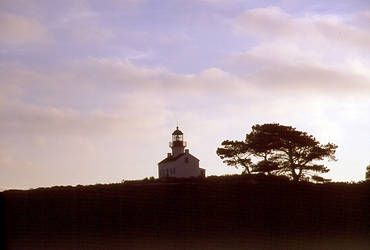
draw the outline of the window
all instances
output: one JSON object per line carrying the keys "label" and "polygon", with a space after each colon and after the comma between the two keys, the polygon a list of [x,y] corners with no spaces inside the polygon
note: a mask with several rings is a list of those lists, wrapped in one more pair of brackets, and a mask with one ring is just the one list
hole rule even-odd
{"label": "window", "polygon": [[183,135],[173,135],[172,137],[172,141],[183,141]]}

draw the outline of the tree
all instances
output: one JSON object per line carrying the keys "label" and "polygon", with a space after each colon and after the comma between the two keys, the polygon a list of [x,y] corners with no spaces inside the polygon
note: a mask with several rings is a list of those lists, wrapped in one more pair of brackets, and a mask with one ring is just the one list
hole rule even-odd
{"label": "tree", "polygon": [[370,164],[369,164],[366,169],[366,180],[369,181],[370,181]]}
{"label": "tree", "polygon": [[[334,155],[337,148],[335,144],[330,143],[323,145],[318,142],[313,136],[289,126],[284,126],[273,122],[272,124],[254,125],[251,133],[247,134],[245,141],[224,141],[221,148],[217,148],[217,153],[225,163],[236,167],[240,166],[244,167],[246,173],[257,172],[271,174],[281,174],[290,176],[295,181],[307,180],[309,177],[318,183],[319,180],[318,176],[314,177],[314,173],[325,173],[330,170],[318,162],[325,159],[336,160]],[[326,179],[321,180],[326,182]]]}
{"label": "tree", "polygon": [[331,181],[331,179],[327,179],[317,175],[313,175],[311,178],[314,182],[319,183],[326,183]]}
{"label": "tree", "polygon": [[274,171],[279,170],[279,166],[278,163],[275,162],[270,160],[261,160],[263,161],[259,161],[257,164],[253,164],[252,168],[253,168],[252,172],[262,173],[266,173],[269,175],[271,175]]}
{"label": "tree", "polygon": [[237,168],[240,166],[244,168],[243,173],[246,173],[251,174],[251,169],[252,161],[249,157],[253,154],[249,151],[247,144],[242,141],[231,141],[227,140],[222,142],[222,148],[218,148],[216,152],[219,157],[228,165],[233,166]]}
{"label": "tree", "polygon": [[251,133],[246,135],[246,144],[257,154],[268,154],[272,161],[278,164],[279,168],[277,171],[280,173],[287,174],[295,181],[299,181],[308,176],[312,177],[314,172],[325,173],[330,170],[323,165],[316,162],[326,159],[332,160],[336,160],[334,155],[336,151],[337,147],[335,144],[329,143],[325,145],[320,144],[312,135],[309,135],[305,132],[299,131],[290,126],[285,126],[275,123],[270,124],[254,125]]}

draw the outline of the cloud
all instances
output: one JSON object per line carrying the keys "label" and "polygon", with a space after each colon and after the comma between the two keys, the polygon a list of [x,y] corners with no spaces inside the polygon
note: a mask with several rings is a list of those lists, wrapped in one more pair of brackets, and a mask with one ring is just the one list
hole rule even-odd
{"label": "cloud", "polygon": [[26,17],[2,12],[0,15],[0,27],[1,33],[0,40],[0,44],[5,45],[19,46],[22,45],[39,43],[44,42],[49,40],[46,28],[37,20],[33,18]]}
{"label": "cloud", "polygon": [[73,2],[66,11],[57,21],[57,23],[54,28],[61,34],[64,34],[68,37],[72,37],[76,40],[83,43],[101,43],[109,40],[114,37],[114,33],[111,29],[104,26],[100,17],[91,7],[89,1],[79,1],[77,2]]}
{"label": "cloud", "polygon": [[370,72],[368,71],[370,55],[369,56],[370,31],[358,25],[354,25],[337,16],[320,16],[307,14],[303,17],[294,17],[276,7],[247,10],[234,20],[233,27],[235,34],[240,35],[246,34],[256,39],[256,45],[243,52],[234,54],[226,60],[230,70],[235,73],[244,77],[250,83],[263,86],[274,91],[286,91],[290,93],[325,94],[335,96],[339,94],[343,97],[356,95],[364,97],[370,93]]}
{"label": "cloud", "polygon": [[217,5],[224,5],[229,4],[227,5],[234,4],[237,2],[240,2],[240,0],[195,0],[195,2],[203,2],[208,4]]}
{"label": "cloud", "polygon": [[[247,10],[229,24],[225,19],[240,10],[222,0],[206,0],[194,14],[191,8],[180,15],[172,15],[179,6],[167,5],[159,11],[151,9],[151,4],[138,7],[143,1],[111,1],[110,2],[84,1],[63,3],[56,7],[55,2],[11,15],[8,22],[41,27],[38,32],[30,34],[27,29],[8,41],[2,35],[0,45],[13,44],[26,45],[47,41],[51,33],[55,42],[36,52],[25,46],[25,50],[6,54],[0,65],[0,167],[3,172],[3,186],[31,186],[119,181],[123,178],[142,178],[156,174],[156,164],[166,153],[172,131],[178,122],[192,151],[210,174],[223,174],[233,170],[223,165],[214,152],[223,139],[242,139],[255,123],[275,122],[295,126],[316,136],[323,144],[329,141],[339,144],[342,154],[338,158],[348,158],[342,166],[360,164],[358,152],[365,156],[369,142],[358,140],[359,137],[368,138],[368,126],[370,63],[368,49],[368,12],[345,17],[307,14],[297,17],[276,7]],[[338,178],[358,178],[359,167],[352,168]],[[228,55],[232,51],[236,52],[225,59],[225,65],[216,64],[213,55]],[[128,60],[133,53],[144,57],[150,54],[151,58],[144,60]],[[184,62],[177,72],[169,69],[179,61]],[[17,22],[33,14],[35,22]],[[190,68],[204,59],[196,72]],[[188,14],[195,16],[189,24]],[[209,22],[209,17],[214,17],[215,22]],[[38,20],[49,20],[42,24]],[[40,38],[22,38],[35,36]]]}
{"label": "cloud", "polygon": [[[339,94],[346,95],[349,99],[349,95],[366,97],[370,91],[368,80],[364,75],[347,72],[343,72],[325,68],[321,65],[280,63],[278,58],[269,63],[263,58],[258,58],[259,53],[253,51],[242,56],[248,57],[250,62],[259,62],[267,67],[252,72],[245,76],[239,76],[217,68],[209,68],[197,74],[176,74],[162,67],[154,68],[138,66],[129,61],[116,58],[91,58],[76,61],[64,67],[43,72],[29,69],[16,64],[3,64],[0,73],[3,80],[0,90],[4,95],[0,96],[0,133],[49,135],[56,134],[115,134],[128,137],[138,131],[162,126],[172,119],[184,119],[176,112],[189,112],[211,119],[216,119],[220,112],[227,114],[229,110],[236,110],[231,104],[239,106],[248,105],[249,112],[260,112],[276,98],[288,98],[293,94],[303,97],[316,94],[335,97]],[[267,97],[272,101],[266,101]],[[279,107],[281,103],[274,106]]]}
{"label": "cloud", "polygon": [[321,15],[307,14],[302,17],[295,17],[285,12],[278,7],[268,7],[266,8],[259,8],[246,11],[234,20],[234,32],[239,35],[246,34],[258,37],[265,40],[274,39],[280,39],[313,44],[337,44],[341,45],[359,47],[363,49],[369,50],[370,46],[370,31],[363,27],[354,25],[338,16],[330,15]]}
{"label": "cloud", "polygon": [[77,135],[82,134],[87,135],[91,134],[104,135],[117,135],[129,137],[132,135],[132,131],[138,131],[158,126],[165,122],[166,113],[166,109],[162,107],[161,101],[153,101],[149,95],[132,94],[129,96],[121,96],[122,105],[118,106],[108,107],[103,110],[96,109],[88,112],[84,112],[74,109],[35,105],[24,103],[20,103],[13,105],[2,106],[0,110],[1,121],[0,130],[0,134],[33,135]]}
{"label": "cloud", "polygon": [[353,25],[359,26],[360,27],[366,30],[368,29],[368,25],[370,21],[370,11],[363,11],[358,13],[357,14],[352,21]]}
{"label": "cloud", "polygon": [[40,167],[28,160],[19,159],[16,154],[16,150],[10,150],[6,148],[1,145],[0,162],[0,166],[3,170],[6,169],[34,169],[38,167]]}
{"label": "cloud", "polygon": [[16,64],[3,64],[0,71],[3,81],[0,87],[1,92],[6,94],[1,98],[2,104],[0,108],[0,133],[46,134],[111,133],[121,133],[117,131],[130,131],[127,135],[132,134],[132,130],[138,130],[160,125],[165,123],[171,115],[171,105],[175,108],[185,108],[184,105],[193,110],[198,107],[189,105],[189,101],[193,101],[194,106],[207,100],[209,94],[216,96],[247,96],[251,93],[245,91],[245,84],[242,80],[216,68],[211,68],[195,75],[175,74],[163,68],[155,68],[139,67],[127,60],[100,58],[88,58],[90,59],[76,61],[62,69],[43,72],[29,69]]}
{"label": "cloud", "polygon": [[[136,65],[129,61],[117,58],[87,58],[53,69],[36,70],[22,65],[3,63],[0,72],[3,80],[0,86],[0,92],[4,94],[0,107],[0,132],[2,139],[0,146],[4,152],[0,161],[11,176],[19,176],[21,172],[38,179],[37,184],[30,184],[24,175],[21,186],[32,186],[83,183],[114,180],[118,178],[138,178],[155,175],[156,169],[155,165],[166,152],[171,131],[178,121],[185,132],[192,152],[202,160],[203,167],[210,168],[209,174],[221,174],[232,170],[223,166],[214,153],[216,148],[223,139],[241,138],[253,124],[267,122],[279,122],[312,132],[322,142],[332,141],[335,143],[346,135],[344,123],[347,115],[356,123],[365,122],[361,117],[367,109],[366,100],[362,100],[364,107],[361,112],[355,112],[359,107],[355,101],[351,107],[346,99],[339,107],[336,98],[321,95],[309,96],[299,93],[294,95],[262,82],[267,79],[255,72],[249,80],[218,68],[209,68],[197,74],[178,74],[161,67],[145,67]],[[338,109],[345,111],[345,115],[341,116],[334,123],[329,115],[338,114]],[[6,148],[15,148],[14,154],[7,153]],[[37,168],[36,172],[29,170],[31,165]],[[277,80],[283,76],[271,75]],[[308,75],[314,74],[308,71],[314,69],[306,69]],[[49,177],[43,179],[37,175]]]}
{"label": "cloud", "polygon": [[340,96],[358,95],[359,96],[368,96],[370,92],[370,78],[351,72],[344,72],[328,68],[309,65],[304,66],[300,65],[295,66],[291,65],[281,65],[280,67],[264,69],[257,72],[249,77],[248,78],[250,81],[262,85],[277,91],[286,91],[292,93],[298,92],[309,94],[317,93],[321,94],[325,93],[329,95]]}
{"label": "cloud", "polygon": [[124,8],[135,6],[141,5],[147,2],[147,0],[113,0],[112,2],[114,6]]}
{"label": "cloud", "polygon": [[[53,79],[57,79],[57,81],[63,82],[63,88],[67,85],[76,88],[82,88],[85,90],[95,91],[102,86],[117,91],[123,91],[129,93],[132,91],[142,91],[146,93],[155,93],[165,98],[173,96],[177,98],[182,97],[187,93],[189,98],[193,95],[203,97],[208,94],[221,95],[233,95],[246,94],[244,90],[248,83],[244,81],[240,78],[218,68],[209,68],[202,71],[197,74],[181,74],[175,73],[163,67],[148,67],[135,65],[130,60],[117,58],[95,58],[91,57],[84,60],[79,60],[65,67],[63,71],[53,74],[47,74]],[[249,94],[253,93],[253,86],[249,86],[248,91]]]}
{"label": "cloud", "polygon": [[152,69],[143,67],[138,67],[127,61],[115,59],[100,59],[91,58],[82,61],[78,61],[62,69],[56,69],[51,71],[41,72],[16,64],[3,64],[0,70],[0,74],[3,80],[0,86],[0,92],[5,95],[0,96],[0,134],[44,135],[76,135],[80,134],[115,135],[130,138],[137,132],[140,136],[142,131],[161,126],[167,121],[169,114],[165,82],[169,74],[166,70],[157,68]]}

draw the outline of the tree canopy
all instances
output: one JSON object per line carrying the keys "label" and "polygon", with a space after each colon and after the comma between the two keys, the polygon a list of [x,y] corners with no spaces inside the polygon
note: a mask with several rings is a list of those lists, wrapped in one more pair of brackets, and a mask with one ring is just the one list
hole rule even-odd
{"label": "tree canopy", "polygon": [[228,165],[233,166],[237,168],[240,166],[244,168],[243,173],[246,173],[251,174],[251,172],[252,162],[250,158],[251,154],[249,151],[248,145],[242,141],[231,141],[227,140],[222,142],[222,148],[217,148],[217,153],[223,161],[225,163]]}
{"label": "tree canopy", "polygon": [[217,148],[217,153],[226,164],[237,167],[242,166],[245,170],[244,172],[250,174],[253,172],[288,175],[295,181],[305,180],[310,178],[316,182],[328,180],[313,174],[316,173],[325,173],[330,170],[318,162],[325,159],[335,160],[335,154],[337,147],[334,143],[329,143],[324,145],[319,143],[313,136],[289,126],[281,125],[277,123],[270,123],[272,124],[254,125],[251,132],[247,134],[245,141],[224,141],[221,148]]}

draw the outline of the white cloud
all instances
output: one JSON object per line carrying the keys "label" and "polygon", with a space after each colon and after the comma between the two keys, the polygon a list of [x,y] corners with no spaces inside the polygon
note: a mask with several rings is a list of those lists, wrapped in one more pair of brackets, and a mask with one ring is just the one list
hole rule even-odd
{"label": "white cloud", "polygon": [[[218,111],[225,113],[236,108],[228,106],[234,104],[250,112],[261,112],[272,105],[278,108],[281,104],[272,104],[275,99],[285,99],[293,94],[299,97],[295,102],[314,95],[324,99],[330,97],[335,99],[339,96],[345,100],[351,100],[355,97],[361,99],[366,99],[370,91],[368,80],[365,76],[351,72],[343,72],[306,64],[291,65],[287,63],[279,66],[278,61],[270,64],[261,59],[266,68],[253,72],[246,76],[240,77],[217,68],[211,68],[194,75],[175,74],[163,68],[155,68],[139,67],[126,60],[89,58],[74,63],[59,70],[40,72],[20,68],[16,65],[8,66],[6,70],[0,71],[3,80],[0,90],[7,95],[2,97],[0,107],[1,133],[17,132],[45,134],[60,133],[107,133],[111,134],[162,126],[173,116],[173,112],[179,110],[201,114],[204,110],[212,120]],[[283,116],[285,111],[273,110]],[[215,110],[214,114],[209,110]]]}
{"label": "white cloud", "polygon": [[239,35],[246,34],[256,39],[258,44],[244,52],[231,56],[227,61],[231,70],[244,76],[250,83],[260,85],[275,91],[287,91],[291,93],[300,92],[310,94],[324,92],[331,95],[351,96],[355,95],[366,96],[370,94],[370,75],[367,69],[370,57],[370,30],[352,24],[336,16],[321,16],[308,14],[303,17],[294,17],[286,13],[277,7],[264,8],[248,10],[234,20],[234,32]]}
{"label": "white cloud", "polygon": [[10,45],[17,46],[21,45],[39,43],[44,42],[49,40],[46,28],[37,20],[33,18],[16,15],[9,13],[2,12],[0,15],[0,27],[1,33],[0,40],[0,44],[5,45]]}
{"label": "white cloud", "polygon": [[239,35],[243,34],[247,34],[267,40],[273,39],[280,40],[287,40],[306,44],[317,45],[324,45],[329,46],[333,44],[358,47],[368,50],[370,49],[370,30],[360,26],[356,26],[337,16],[331,15],[319,15],[307,14],[303,17],[294,17],[285,12],[278,7],[268,7],[248,10],[236,18],[234,22],[234,32]]}
{"label": "white cloud", "polygon": [[[90,58],[86,60],[77,61],[61,70],[39,72],[15,65],[4,65],[0,71],[3,81],[0,87],[2,93],[6,93],[2,100],[0,108],[1,132],[30,133],[44,134],[57,133],[83,133],[83,131],[97,133],[117,133],[117,131],[127,131],[138,130],[159,125],[165,123],[168,118],[171,107],[182,108],[190,101],[203,102],[209,94],[216,96],[240,96],[251,95],[251,88],[245,92],[246,84],[242,80],[216,68],[208,69],[196,75],[184,75],[172,73],[162,68],[148,68],[135,66],[130,61],[117,59],[102,59]],[[83,108],[86,102],[92,103],[88,108]]]}
{"label": "white cloud", "polygon": [[3,168],[7,168],[11,167],[14,168],[18,168],[22,167],[22,168],[26,167],[26,168],[30,167],[31,164],[29,162],[25,163],[24,162],[20,163],[18,159],[17,161],[15,156],[9,152],[5,151],[4,152],[4,148],[0,154],[0,166]]}

